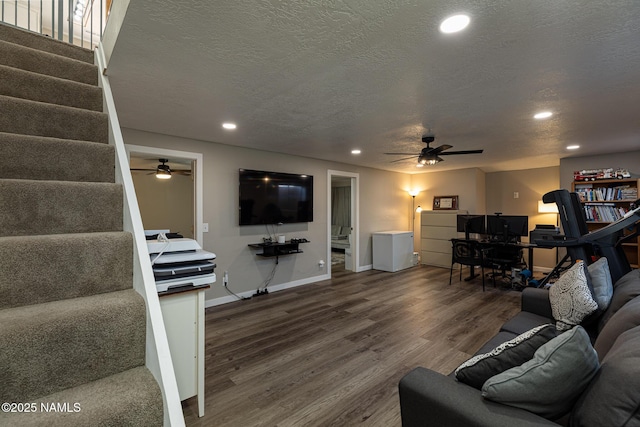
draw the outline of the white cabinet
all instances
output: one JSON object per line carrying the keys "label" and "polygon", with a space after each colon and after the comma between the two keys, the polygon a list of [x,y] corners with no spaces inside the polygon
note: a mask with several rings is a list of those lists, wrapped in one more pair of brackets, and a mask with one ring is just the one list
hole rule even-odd
{"label": "white cabinet", "polygon": [[421,233],[420,237],[421,247],[421,263],[428,265],[450,268],[451,264],[451,254],[452,246],[451,239],[458,237],[457,226],[457,214],[467,214],[467,212],[458,210],[456,211],[421,211]]}
{"label": "white cabinet", "polygon": [[387,231],[373,233],[373,269],[393,272],[413,266],[413,232],[407,231]]}
{"label": "white cabinet", "polygon": [[160,302],[179,393],[181,401],[193,396],[198,396],[198,411],[201,418],[204,414],[204,299],[205,287],[195,290],[170,294],[160,295]]}

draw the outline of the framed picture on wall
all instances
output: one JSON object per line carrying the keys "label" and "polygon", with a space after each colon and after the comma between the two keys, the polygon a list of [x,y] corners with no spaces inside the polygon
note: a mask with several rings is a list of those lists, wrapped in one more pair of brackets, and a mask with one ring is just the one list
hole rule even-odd
{"label": "framed picture on wall", "polygon": [[458,195],[455,196],[434,196],[433,206],[433,210],[458,210]]}

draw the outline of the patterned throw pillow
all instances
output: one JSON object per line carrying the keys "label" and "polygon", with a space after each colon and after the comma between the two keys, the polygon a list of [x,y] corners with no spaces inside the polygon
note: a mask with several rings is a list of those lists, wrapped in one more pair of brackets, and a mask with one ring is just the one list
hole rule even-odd
{"label": "patterned throw pillow", "polygon": [[556,326],[559,331],[567,330],[579,324],[590,314],[594,312],[598,309],[598,305],[594,299],[587,283],[586,268],[584,262],[579,260],[553,284],[549,290],[549,297],[553,316],[556,321]]}
{"label": "patterned throw pillow", "polygon": [[512,339],[501,344],[491,351],[487,353],[476,355],[459,366],[455,371],[455,379],[478,389],[481,389],[484,382],[495,375],[512,368],[518,366],[531,359],[538,348],[556,336],[556,328],[550,324],[536,327]]}

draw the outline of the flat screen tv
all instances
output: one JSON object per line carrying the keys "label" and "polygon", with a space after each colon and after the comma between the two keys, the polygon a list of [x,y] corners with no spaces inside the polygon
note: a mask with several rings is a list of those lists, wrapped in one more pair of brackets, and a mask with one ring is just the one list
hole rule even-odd
{"label": "flat screen tv", "polygon": [[510,240],[520,240],[519,237],[528,236],[528,216],[504,215],[487,215],[487,233],[493,238],[507,241]]}
{"label": "flat screen tv", "polygon": [[485,215],[469,214],[457,214],[457,232],[465,232],[465,237],[468,241],[469,237],[469,234],[485,234],[486,230],[485,223]]}
{"label": "flat screen tv", "polygon": [[240,169],[239,174],[239,225],[285,224],[290,223],[313,222],[313,176],[274,172]]}

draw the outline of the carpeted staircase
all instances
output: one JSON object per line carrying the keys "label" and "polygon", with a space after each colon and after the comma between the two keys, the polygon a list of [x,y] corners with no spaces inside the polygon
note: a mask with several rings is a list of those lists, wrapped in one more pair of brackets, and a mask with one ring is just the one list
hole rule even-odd
{"label": "carpeted staircase", "polygon": [[114,149],[108,143],[108,120],[102,109],[102,91],[97,85],[98,69],[93,64],[93,52],[0,24],[0,402],[15,402],[13,409],[23,412],[27,402],[29,413],[0,412],[0,426],[158,426],[163,424],[162,394],[154,378],[145,366],[146,312],[144,300],[132,287],[133,251],[132,235],[122,231],[123,198],[121,185],[114,183]]}

